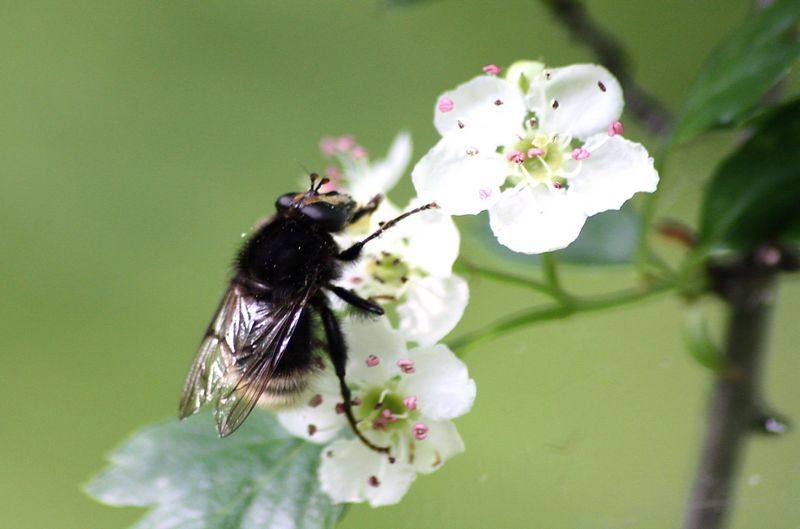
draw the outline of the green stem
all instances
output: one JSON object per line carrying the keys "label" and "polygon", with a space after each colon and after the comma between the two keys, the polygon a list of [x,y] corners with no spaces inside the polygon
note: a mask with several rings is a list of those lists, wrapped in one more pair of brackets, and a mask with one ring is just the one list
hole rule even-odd
{"label": "green stem", "polygon": [[458,338],[449,344],[451,349],[455,351],[458,356],[463,356],[467,351],[484,342],[504,334],[539,322],[565,318],[574,314],[597,311],[630,304],[638,301],[667,291],[674,288],[674,284],[665,282],[653,285],[646,289],[639,289],[627,290],[599,296],[584,298],[573,298],[567,303],[562,302],[546,306],[532,308],[515,315],[501,319],[486,327]]}
{"label": "green stem", "polygon": [[496,281],[506,283],[511,285],[524,287],[544,294],[554,299],[560,299],[561,293],[555,290],[550,286],[542,282],[527,278],[495,270],[487,269],[461,259],[459,259],[454,266],[455,271],[482,277]]}

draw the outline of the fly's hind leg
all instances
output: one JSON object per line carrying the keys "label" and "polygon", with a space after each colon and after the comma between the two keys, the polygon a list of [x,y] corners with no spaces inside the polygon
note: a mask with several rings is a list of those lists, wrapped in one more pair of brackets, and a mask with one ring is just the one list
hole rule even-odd
{"label": "fly's hind leg", "polygon": [[352,396],[350,390],[345,381],[345,369],[347,357],[346,343],[337,319],[324,298],[318,298],[313,305],[321,318],[328,345],[328,351],[340,384],[340,389],[343,400],[344,413],[353,432],[366,446],[375,451],[389,454],[389,447],[380,447],[374,444],[364,436],[358,428],[352,409]]}

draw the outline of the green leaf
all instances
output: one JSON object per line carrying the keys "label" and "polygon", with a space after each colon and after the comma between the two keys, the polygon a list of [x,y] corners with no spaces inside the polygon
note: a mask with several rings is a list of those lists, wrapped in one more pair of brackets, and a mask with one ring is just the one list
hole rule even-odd
{"label": "green leaf", "polygon": [[282,429],[271,414],[257,410],[252,413],[243,427],[229,438],[218,439],[210,413],[203,413],[182,422],[176,420],[144,428],[136,433],[109,457],[110,464],[86,486],[86,491],[98,501],[115,506],[147,506],[152,509],[135,525],[134,529],[255,529],[332,528],[343,513],[343,508],[332,504],[318,488],[317,470],[322,447],[292,437]]}
{"label": "green leaf", "polygon": [[588,265],[626,264],[632,261],[635,253],[640,230],[640,223],[638,215],[628,204],[618,211],[609,211],[590,217],[582,229],[578,239],[561,252],[561,260],[565,262]]}
{"label": "green leaf", "polygon": [[720,164],[705,191],[701,208],[699,237],[702,251],[717,247],[744,252],[763,242],[780,239],[792,226],[796,226],[800,217],[800,115],[800,98],[777,108],[767,116],[753,132],[753,136]]}
{"label": "green leaf", "polygon": [[800,54],[800,41],[794,31],[800,17],[800,2],[796,0],[778,0],[769,7],[753,13],[741,27],[732,32],[731,36],[719,46],[702,69],[691,88],[672,135],[672,141],[679,142],[709,129],[734,126],[748,118],[756,108],[764,93],[786,74],[790,65]]}

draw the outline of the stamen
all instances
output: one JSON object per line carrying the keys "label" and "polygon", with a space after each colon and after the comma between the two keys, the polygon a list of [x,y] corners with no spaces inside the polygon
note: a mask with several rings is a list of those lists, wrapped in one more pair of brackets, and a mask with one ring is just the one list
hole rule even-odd
{"label": "stamen", "polygon": [[598,81],[598,86],[602,92],[606,92],[607,89],[605,85],[602,81]]}
{"label": "stamen", "polygon": [[381,484],[380,483],[377,477],[373,475],[369,477],[368,481],[368,485],[372,487],[377,487]]}
{"label": "stamen", "polygon": [[335,413],[340,415],[344,413],[345,409],[344,408],[344,403],[340,402],[335,404]]}
{"label": "stamen", "polygon": [[412,433],[415,439],[419,441],[426,439],[429,430],[427,426],[423,423],[420,422],[413,425],[412,429]]}
{"label": "stamen", "polygon": [[344,135],[336,139],[336,148],[337,150],[345,152],[351,149],[355,143],[353,137],[348,135]]}
{"label": "stamen", "polygon": [[307,428],[307,431],[309,436],[313,436],[318,430],[315,424],[309,424]]}
{"label": "stamen", "polygon": [[454,108],[454,103],[451,99],[443,98],[438,101],[437,107],[440,112],[449,112]]}
{"label": "stamen", "polygon": [[323,137],[320,141],[319,146],[320,150],[324,156],[328,157],[332,156],[335,152],[336,148],[336,140],[331,137]]}
{"label": "stamen", "polygon": [[317,407],[322,404],[323,400],[323,398],[321,394],[316,394],[309,400],[308,405],[311,407]]}
{"label": "stamen", "polygon": [[488,199],[492,194],[492,189],[490,188],[483,188],[479,190],[478,195],[479,193],[479,198],[482,200]]}
{"label": "stamen", "polygon": [[378,365],[379,365],[380,361],[379,357],[377,357],[377,356],[372,354],[367,357],[366,362],[367,367],[374,367]]}
{"label": "stamen", "polygon": [[590,157],[591,153],[586,149],[581,147],[582,148],[577,148],[572,151],[571,156],[574,160],[578,161],[586,159]]}
{"label": "stamen", "polygon": [[416,409],[416,405],[417,397],[412,395],[404,398],[403,401],[404,406],[410,411],[412,411]]}
{"label": "stamen", "polygon": [[551,105],[554,110],[558,108],[559,106],[559,101],[554,99]]}
{"label": "stamen", "polygon": [[530,148],[527,152],[528,158],[532,158],[541,156],[546,152],[542,149],[538,148]]}
{"label": "stamen", "polygon": [[496,106],[500,106],[503,105],[503,101],[499,99],[498,99],[494,101],[494,105]]}
{"label": "stamen", "polygon": [[458,125],[459,129],[463,129],[465,125],[464,124],[461,120],[457,120],[457,127]]}
{"label": "stamen", "polygon": [[519,164],[523,163],[525,159],[525,154],[518,150],[511,150],[506,156],[507,161]]}
{"label": "stamen", "polygon": [[473,156],[478,154],[479,152],[478,148],[476,147],[471,147],[466,150],[466,154],[470,156]]}
{"label": "stamen", "polygon": [[365,148],[361,146],[355,146],[352,150],[352,156],[356,159],[361,159],[366,158],[367,154],[367,152]]}
{"label": "stamen", "polygon": [[608,127],[608,136],[612,137],[616,135],[621,135],[624,133],[624,129],[623,124],[619,121],[613,121]]}
{"label": "stamen", "polygon": [[499,74],[500,70],[500,69],[497,65],[493,64],[490,64],[483,67],[482,70],[486,73],[490,75],[495,75]]}
{"label": "stamen", "polygon": [[337,180],[341,178],[341,172],[338,167],[334,166],[329,166],[325,169],[325,173],[327,177],[333,180]]}
{"label": "stamen", "polygon": [[378,401],[378,403],[382,405],[386,396],[390,394],[392,392],[388,389],[384,389],[380,394]]}
{"label": "stamen", "polygon": [[414,361],[407,359],[401,359],[396,362],[396,365],[400,368],[402,372],[406,374],[410,374],[415,373]]}

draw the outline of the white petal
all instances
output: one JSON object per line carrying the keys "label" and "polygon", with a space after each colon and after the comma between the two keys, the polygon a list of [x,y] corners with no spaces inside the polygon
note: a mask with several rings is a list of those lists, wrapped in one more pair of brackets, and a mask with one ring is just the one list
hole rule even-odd
{"label": "white petal", "polygon": [[348,426],[344,415],[336,413],[336,404],[342,401],[339,386],[338,380],[332,372],[327,370],[324,374],[316,377],[312,383],[312,388],[305,392],[298,406],[280,410],[276,414],[281,425],[292,434],[311,442],[318,443],[326,443],[335,437],[343,427]]}
{"label": "white petal", "polygon": [[385,194],[394,187],[397,182],[403,175],[410,161],[412,150],[412,144],[410,134],[403,130],[397,135],[392,144],[386,158],[369,164],[368,170],[348,175],[349,193],[355,200],[361,203],[365,203],[378,194]]}
{"label": "white petal", "polygon": [[409,341],[414,341],[421,345],[431,345],[436,343],[450,332],[460,320],[467,303],[469,295],[468,286],[465,280],[458,276],[452,275],[444,277],[430,276],[423,278],[412,278],[409,282],[404,302],[398,306],[397,310],[400,318],[399,329]]}
{"label": "white petal", "polygon": [[421,414],[433,420],[450,419],[463,415],[471,409],[476,395],[476,387],[474,381],[470,379],[466,365],[462,362],[445,345],[440,344],[428,347],[418,347],[408,352],[409,359],[413,360],[415,369],[413,373],[403,374],[397,390],[405,396],[417,396],[416,406]]}
{"label": "white petal", "polygon": [[[592,64],[577,64],[560,68],[548,69],[536,78],[531,84],[527,97],[528,107],[537,112],[542,130],[548,133],[565,133],[581,139],[606,130],[609,124],[618,119],[622,112],[624,104],[621,87],[615,77],[603,67]],[[555,109],[554,100],[559,103]]]}
{"label": "white petal", "polygon": [[587,139],[587,145],[597,142],[604,141],[602,145],[591,152],[591,156],[583,161],[580,172],[569,180],[568,194],[573,196],[581,202],[585,214],[590,216],[607,210],[618,209],[637,192],[655,192],[658,181],[658,174],[654,167],[653,160],[642,145],[628,140],[620,136],[608,137],[602,134]]}
{"label": "white petal", "polygon": [[[397,373],[396,361],[404,357],[407,350],[404,337],[399,333],[391,328],[387,318],[383,317],[378,319],[348,318],[343,323],[343,329],[348,345],[347,381],[361,387],[372,386],[383,386],[387,380]],[[370,367],[366,362],[371,355],[377,358],[377,364]]]}
{"label": "white petal", "polygon": [[586,219],[579,202],[571,199],[565,192],[551,190],[541,185],[535,187],[525,186],[504,191],[500,199],[489,211],[491,228],[500,243],[515,251],[530,254],[546,252],[566,247],[576,239]]}
{"label": "white petal", "polygon": [[414,442],[414,468],[418,473],[428,474],[440,468],[443,463],[451,457],[463,452],[466,448],[454,424],[450,421],[429,421],[425,423],[428,428],[427,438]]}
{"label": "white petal", "polygon": [[417,163],[412,172],[412,180],[420,199],[426,202],[436,201],[445,213],[457,215],[476,214],[489,208],[499,195],[499,187],[504,181],[508,171],[508,163],[492,150],[488,151],[479,151],[479,154],[471,156],[466,153],[469,147],[452,138],[443,138]]}
{"label": "white petal", "polygon": [[387,456],[368,449],[357,439],[341,439],[334,442],[322,452],[319,473],[320,484],[323,491],[336,503],[349,502],[361,502],[368,501],[372,507],[395,504],[400,501],[416,477],[414,469],[408,464],[398,459],[394,464],[390,463]]}
{"label": "white petal", "polygon": [[[429,274],[443,276],[451,274],[453,264],[458,256],[460,241],[460,234],[451,216],[437,209],[433,209],[413,215],[388,232],[387,236],[394,230],[399,230],[394,237],[405,239],[408,243],[402,255],[403,260],[412,267],[420,269]],[[410,210],[423,204],[422,200],[416,199],[411,201],[406,210]]]}
{"label": "white petal", "polygon": [[[434,124],[441,135],[460,135],[482,143],[478,138],[482,138],[494,147],[508,143],[521,128],[526,112],[524,101],[520,90],[513,84],[502,78],[487,76],[479,76],[459,86],[454,90],[441,95],[434,110]],[[439,106],[444,99],[452,101],[452,110],[446,112],[440,111]]]}

